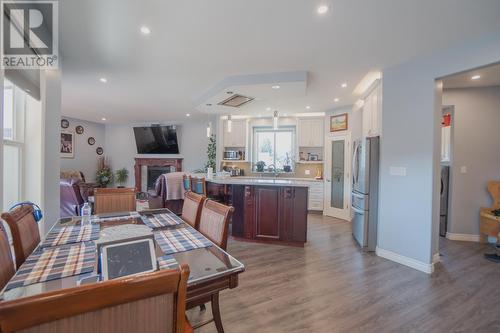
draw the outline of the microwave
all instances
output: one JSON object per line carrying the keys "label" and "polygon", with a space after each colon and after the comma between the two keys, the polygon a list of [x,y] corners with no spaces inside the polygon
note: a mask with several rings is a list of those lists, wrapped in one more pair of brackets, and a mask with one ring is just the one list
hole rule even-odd
{"label": "microwave", "polygon": [[226,160],[240,160],[241,158],[241,154],[239,151],[235,151],[228,150],[224,151],[224,155],[223,158]]}

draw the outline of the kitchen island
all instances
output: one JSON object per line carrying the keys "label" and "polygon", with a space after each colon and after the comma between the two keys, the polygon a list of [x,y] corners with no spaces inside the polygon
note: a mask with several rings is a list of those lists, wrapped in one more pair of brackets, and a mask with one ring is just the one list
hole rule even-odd
{"label": "kitchen island", "polygon": [[231,178],[221,178],[207,179],[207,188],[208,196],[217,200],[233,206],[235,210],[232,220],[231,235],[237,239],[297,246],[303,246],[307,239],[307,219],[308,185],[303,182],[291,180],[237,177]]}

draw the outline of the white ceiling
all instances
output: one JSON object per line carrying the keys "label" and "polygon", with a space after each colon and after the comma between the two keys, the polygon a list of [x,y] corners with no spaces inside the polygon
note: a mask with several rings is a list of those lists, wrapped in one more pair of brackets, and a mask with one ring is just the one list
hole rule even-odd
{"label": "white ceiling", "polygon": [[[200,98],[216,84],[229,76],[294,71],[308,71],[308,81],[304,97],[297,104],[309,104],[312,112],[323,111],[337,106],[351,104],[356,100],[351,91],[368,71],[385,68],[440,48],[500,29],[500,1],[490,0],[339,0],[335,1],[311,0],[142,0],[64,0],[60,2],[61,20],[60,24],[63,71],[62,82],[63,114],[97,122],[104,116],[109,123],[148,122],[183,119],[188,112],[195,118],[206,119],[206,114],[195,109]],[[328,2],[331,10],[323,17],[316,13],[317,4]],[[152,33],[145,37],[138,31],[141,25],[150,26]],[[108,81],[105,85],[99,82],[99,77],[106,77]],[[348,88],[340,88],[342,82],[348,82]],[[336,97],[341,98],[338,103],[333,102]]]}
{"label": "white ceiling", "polygon": [[[453,75],[442,79],[444,89],[455,88],[485,87],[494,86],[500,86],[500,63],[497,64]],[[479,76],[481,77],[478,79],[472,80],[472,76]]]}

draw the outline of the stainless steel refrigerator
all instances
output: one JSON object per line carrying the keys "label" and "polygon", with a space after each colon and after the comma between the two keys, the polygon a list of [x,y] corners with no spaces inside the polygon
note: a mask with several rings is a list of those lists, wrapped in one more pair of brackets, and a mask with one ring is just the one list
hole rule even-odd
{"label": "stainless steel refrigerator", "polygon": [[379,172],[379,137],[368,137],[361,140],[356,140],[353,147],[352,178],[352,207],[354,214],[352,222],[352,234],[363,250],[370,251],[374,251],[377,243],[378,196]]}

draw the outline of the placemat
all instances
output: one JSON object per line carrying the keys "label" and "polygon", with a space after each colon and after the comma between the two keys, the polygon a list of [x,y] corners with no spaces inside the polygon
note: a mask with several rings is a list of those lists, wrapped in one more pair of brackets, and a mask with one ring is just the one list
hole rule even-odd
{"label": "placemat", "polygon": [[41,247],[51,247],[69,244],[82,242],[94,240],[99,238],[99,233],[100,229],[99,225],[92,225],[88,225],[80,226],[67,226],[53,229],[47,236],[41,245]]}
{"label": "placemat", "polygon": [[158,231],[154,232],[155,239],[162,250],[166,254],[170,254],[178,252],[182,252],[200,248],[212,246],[212,243],[201,234],[194,229],[190,228],[178,228],[174,229],[170,229]]}
{"label": "placemat", "polygon": [[96,248],[93,242],[86,242],[60,247],[54,247],[45,249],[29,256],[6,286],[5,290],[8,290],[19,287],[46,281],[58,279],[90,272],[94,270],[96,258]]}
{"label": "placemat", "polygon": [[171,212],[164,212],[166,213],[150,214],[145,214],[141,215],[142,221],[143,219],[144,224],[153,229],[179,225],[183,223],[183,220],[175,214]]}
{"label": "placemat", "polygon": [[176,259],[171,255],[165,255],[158,258],[157,257],[158,267],[160,269],[174,269],[178,268],[178,263]]}

